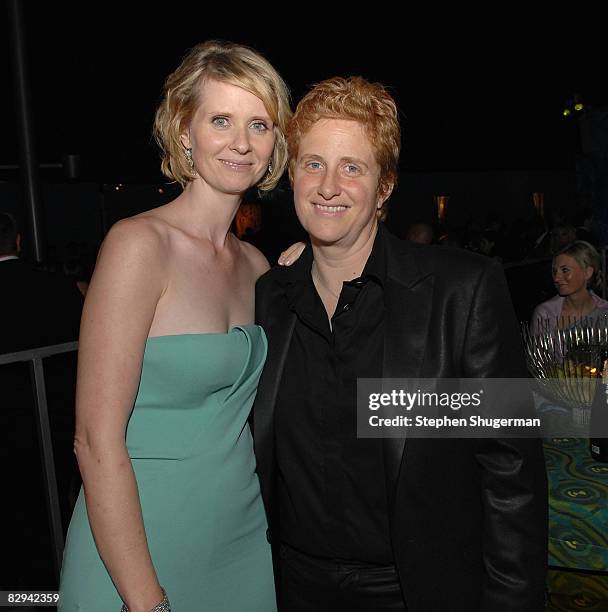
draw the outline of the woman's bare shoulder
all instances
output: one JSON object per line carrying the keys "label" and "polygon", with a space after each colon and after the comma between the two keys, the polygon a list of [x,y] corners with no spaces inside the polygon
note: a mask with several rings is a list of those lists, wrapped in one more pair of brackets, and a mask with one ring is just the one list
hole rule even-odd
{"label": "woman's bare shoulder", "polygon": [[136,216],[123,219],[115,223],[110,229],[104,240],[103,247],[107,249],[108,247],[122,251],[134,252],[160,249],[167,246],[168,240],[169,226],[163,219],[153,216]]}
{"label": "woman's bare shoulder", "polygon": [[252,268],[256,277],[256,279],[267,271],[270,267],[268,261],[261,251],[249,243],[242,241],[238,241],[243,255],[247,260]]}
{"label": "woman's bare shoulder", "polygon": [[94,278],[104,277],[108,275],[116,280],[123,279],[128,283],[135,277],[147,277],[150,283],[155,277],[164,287],[167,265],[170,253],[168,231],[158,219],[143,217],[132,217],[116,222],[108,232],[102,244],[98,255]]}

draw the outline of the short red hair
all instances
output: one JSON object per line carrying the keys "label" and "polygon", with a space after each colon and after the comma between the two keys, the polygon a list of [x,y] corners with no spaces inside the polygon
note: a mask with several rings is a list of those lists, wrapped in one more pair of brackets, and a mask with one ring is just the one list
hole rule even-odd
{"label": "short red hair", "polygon": [[[362,77],[356,76],[347,78],[335,77],[318,83],[300,101],[290,122],[287,131],[289,166],[289,176],[293,181],[293,167],[297,157],[301,138],[319,119],[332,119],[353,120],[362,124],[373,148],[380,168],[378,194],[389,194],[398,177],[398,164],[401,141],[401,134],[396,103],[385,87],[378,83],[371,83]],[[385,204],[379,211],[379,216],[382,221],[386,216]]]}

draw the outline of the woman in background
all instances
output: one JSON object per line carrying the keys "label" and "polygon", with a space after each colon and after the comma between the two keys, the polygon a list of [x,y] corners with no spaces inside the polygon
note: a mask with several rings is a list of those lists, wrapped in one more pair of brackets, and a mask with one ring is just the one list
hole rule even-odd
{"label": "woman in background", "polygon": [[287,88],[275,69],[253,49],[231,43],[212,41],[194,47],[166,82],[163,99],[155,117],[155,135],[163,152],[162,171],[182,185],[183,191],[173,202],[116,224],[104,240],[88,293],[81,323],[75,449],[84,482],[67,536],[61,583],[62,609],[94,611],[130,610],[219,611],[268,612],[276,609],[271,557],[247,419],[267,352],[264,331],[254,324],[254,284],[269,265],[259,250],[238,240],[229,230],[244,193],[255,184],[262,192],[274,188],[286,164],[285,129],[291,114]]}
{"label": "woman in background", "polygon": [[608,314],[608,302],[599,297],[590,289],[595,283],[600,266],[600,258],[598,252],[589,242],[577,240],[564,247],[555,254],[553,260],[553,279],[559,295],[538,305],[534,311],[531,324],[531,330],[533,334],[555,331],[579,323],[584,319],[594,321],[600,316]]}

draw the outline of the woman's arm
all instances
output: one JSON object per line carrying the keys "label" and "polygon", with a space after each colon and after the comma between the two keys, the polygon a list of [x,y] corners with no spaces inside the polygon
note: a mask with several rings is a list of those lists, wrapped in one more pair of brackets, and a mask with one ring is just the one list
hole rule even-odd
{"label": "woman's arm", "polygon": [[530,330],[533,335],[537,335],[543,332],[552,331],[556,328],[558,315],[553,315],[550,308],[547,304],[547,302],[543,302],[534,309],[530,323]]}
{"label": "woman's arm", "polygon": [[[476,440],[483,519],[481,523],[485,573],[478,610],[543,610],[547,555],[547,481],[542,445],[539,438],[481,438]],[[466,325],[465,344],[462,356],[464,376],[471,378],[524,378],[528,376],[518,324],[514,313],[504,275],[500,267],[492,261],[478,278]],[[535,416],[531,395],[527,398],[520,393],[501,404],[505,416]],[[497,414],[495,404],[492,414]]]}
{"label": "woman's arm", "polygon": [[88,516],[98,550],[120,594],[131,612],[148,611],[161,601],[163,596],[148,549],[136,482],[125,444],[125,432],[138,387],[144,348],[157,304],[165,288],[167,258],[161,234],[149,220],[135,219],[120,222],[112,228],[103,244],[84,307],[81,325],[77,382],[75,451],[82,476]]}
{"label": "woman's arm", "polygon": [[542,318],[542,310],[540,304],[533,311],[529,326],[530,332],[533,335],[538,335],[541,331],[541,326],[540,322]]}

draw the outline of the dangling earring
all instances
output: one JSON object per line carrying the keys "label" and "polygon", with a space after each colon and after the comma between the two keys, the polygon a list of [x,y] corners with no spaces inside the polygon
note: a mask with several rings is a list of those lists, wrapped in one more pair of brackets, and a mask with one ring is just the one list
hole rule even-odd
{"label": "dangling earring", "polygon": [[273,170],[272,161],[270,161],[268,165],[268,173],[271,174],[272,174]]}
{"label": "dangling earring", "polygon": [[185,155],[190,171],[193,176],[196,176],[196,172],[194,168],[194,163],[192,153],[192,149],[190,146],[189,148],[185,148]]}

